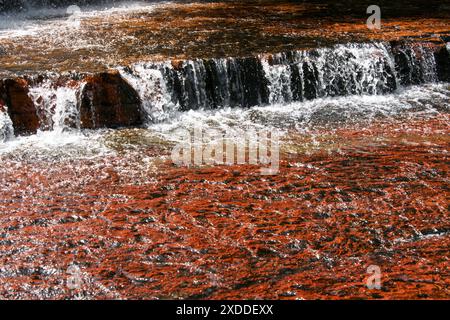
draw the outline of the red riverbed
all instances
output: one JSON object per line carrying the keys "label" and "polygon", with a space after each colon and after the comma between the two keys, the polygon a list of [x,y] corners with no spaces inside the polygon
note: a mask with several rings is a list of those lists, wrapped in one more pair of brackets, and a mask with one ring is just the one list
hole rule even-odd
{"label": "red riverbed", "polygon": [[[101,160],[60,160],[56,162],[2,159],[0,173],[0,297],[42,299],[77,298],[171,299],[186,298],[213,299],[400,299],[450,299],[449,255],[450,233],[449,200],[449,120],[442,116],[429,120],[411,122],[407,126],[378,125],[362,130],[339,130],[334,132],[339,151],[320,149],[304,153],[283,152],[279,172],[276,176],[260,176],[258,168],[251,166],[226,166],[195,168],[176,168],[168,161],[159,161],[150,171],[135,172],[136,163],[125,156],[106,156]],[[380,266],[382,289],[370,291],[366,285],[368,265]]]}

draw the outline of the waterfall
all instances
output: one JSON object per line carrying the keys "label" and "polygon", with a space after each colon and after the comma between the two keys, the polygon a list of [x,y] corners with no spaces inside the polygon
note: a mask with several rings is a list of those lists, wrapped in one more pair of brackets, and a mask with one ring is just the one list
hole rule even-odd
{"label": "waterfall", "polygon": [[393,48],[389,43],[367,43],[363,44],[348,44],[306,51],[295,51],[244,58],[200,59],[190,60],[179,63],[137,64],[131,67],[121,69],[122,76],[129,81],[142,98],[144,111],[151,122],[168,119],[172,112],[178,110],[182,111],[194,109],[211,109],[223,107],[249,107],[258,105],[286,103],[329,97],[352,95],[374,95],[390,93],[402,86],[438,81],[436,60],[432,49],[424,45],[407,44]]}
{"label": "waterfall", "polygon": [[255,57],[248,58],[235,58],[202,60],[202,59],[184,61],[178,64],[170,63],[147,65],[135,65],[130,68],[121,68],[122,76],[132,84],[144,103],[144,112],[151,112],[146,115],[148,119],[161,119],[161,110],[175,110],[184,111],[193,109],[231,107],[247,107],[268,103],[268,88],[261,61]]}
{"label": "waterfall", "polygon": [[433,51],[426,47],[422,46],[415,47],[406,47],[398,48],[395,57],[397,67],[398,66],[397,70],[399,73],[399,80],[402,85],[407,85],[418,84],[428,82],[434,82],[438,81],[437,76],[436,62]]}
{"label": "waterfall", "polygon": [[129,68],[120,68],[119,71],[123,78],[129,82],[133,86],[140,97],[142,102],[142,108],[147,121],[152,122],[162,121],[168,119],[178,108],[177,104],[172,103],[172,98],[168,90],[166,82],[164,78],[164,70],[168,67],[169,63],[163,63],[161,64],[136,64]]}
{"label": "waterfall", "polygon": [[29,89],[29,94],[35,105],[40,119],[41,129],[45,130],[52,129],[56,131],[65,131],[74,128],[80,129],[80,114],[79,110],[80,92],[82,91],[83,83],[72,86],[67,86],[55,87],[51,81],[52,80],[46,80],[41,83]]}
{"label": "waterfall", "polygon": [[[41,130],[67,130],[71,128],[95,128],[95,125],[88,127],[87,120],[100,127],[113,127],[157,123],[173,118],[176,113],[190,110],[228,108],[233,107],[244,108],[274,104],[288,104],[322,98],[338,97],[350,95],[379,95],[391,93],[401,87],[448,80],[449,74],[448,46],[439,46],[427,43],[367,43],[338,45],[331,47],[260,55],[251,57],[200,59],[176,61],[138,63],[125,67],[119,67],[111,73],[86,75],[76,74],[43,76],[45,80],[31,80],[27,90],[38,116]],[[85,81],[89,81],[89,90],[85,91]],[[21,119],[11,117],[14,124]]]}
{"label": "waterfall", "polygon": [[348,45],[338,45],[332,48],[326,48],[309,51],[300,51],[288,53],[277,54],[270,57],[270,62],[266,60],[265,65],[266,75],[270,83],[271,99],[275,102],[289,102],[297,100],[308,100],[316,98],[360,94],[382,94],[396,90],[395,73],[386,44],[350,44]]}
{"label": "waterfall", "polygon": [[[299,72],[299,69],[293,71],[291,66],[282,63],[276,64],[271,64],[268,57],[262,57],[261,60],[266,77],[268,81],[269,97],[269,103],[274,104],[293,101],[292,82],[292,73],[296,71]],[[287,59],[285,52],[277,55],[279,61],[286,61]]]}

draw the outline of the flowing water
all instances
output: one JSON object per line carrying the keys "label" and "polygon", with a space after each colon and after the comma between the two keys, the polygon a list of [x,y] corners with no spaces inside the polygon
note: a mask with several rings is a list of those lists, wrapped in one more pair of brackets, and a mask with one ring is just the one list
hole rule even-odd
{"label": "flowing water", "polygon": [[[415,50],[407,46],[394,56],[393,49],[386,43],[337,45],[333,47],[306,51],[299,51],[245,58],[198,59],[185,61],[178,65],[168,62],[140,63],[118,68],[121,75],[137,92],[142,102],[146,131],[170,142],[174,128],[194,126],[215,126],[223,129],[260,127],[274,127],[286,131],[299,131],[312,130],[322,127],[331,129],[335,128],[367,125],[376,120],[412,119],[422,117],[431,117],[437,113],[448,114],[450,93],[448,84],[438,82],[437,67],[433,53],[426,45]],[[39,137],[63,132],[67,135],[74,134],[71,144],[79,137],[92,136],[93,132],[80,130],[79,106],[84,84],[56,86],[57,75],[30,87],[29,94],[37,108],[42,130],[51,132],[40,132]],[[2,151],[34,141],[37,137],[13,138],[11,122],[7,114],[3,112],[0,119],[2,140],[11,140],[0,145]],[[100,130],[94,133],[96,138],[111,134],[109,130]],[[64,149],[65,136],[57,146]],[[406,60],[406,64],[400,65],[399,58]],[[83,148],[84,139],[80,139],[79,146]]]}
{"label": "flowing water", "polygon": [[[161,1],[100,1],[93,1],[87,2],[67,1],[67,5],[53,5],[44,3],[32,4],[25,1],[19,9],[2,12],[0,9],[0,39],[4,38],[45,35],[47,41],[58,43],[62,40],[61,34],[66,36],[79,33],[79,22],[87,19],[99,17],[104,18],[109,16],[118,19],[122,18],[124,15],[136,12],[148,12],[157,6],[169,2]],[[81,41],[77,45],[89,46],[91,44]],[[75,44],[66,43],[69,46]]]}
{"label": "flowing water", "polygon": [[[384,293],[397,297],[416,297],[419,285],[433,284],[429,292],[438,297],[446,297],[442,277],[448,263],[444,254],[449,233],[447,209],[450,96],[450,84],[441,80],[442,61],[438,61],[430,43],[406,43],[398,47],[391,42],[375,41],[364,43],[349,43],[271,54],[263,53],[252,56],[178,60],[164,59],[110,65],[139,96],[143,125],[130,128],[84,130],[80,108],[89,86],[79,72],[51,72],[29,77],[29,97],[36,108],[40,128],[36,135],[16,136],[7,104],[0,100],[0,211],[8,213],[0,216],[0,297],[27,298],[146,298],[150,299],[211,298],[308,298],[370,296],[362,282],[366,265],[381,264],[387,274]],[[181,129],[218,129],[232,133],[279,130],[282,134],[280,175],[268,177],[256,176],[252,168],[244,166],[227,167],[175,168],[167,161]],[[53,28],[63,28],[55,34],[76,34],[59,7],[17,12],[14,23],[0,24],[0,38],[53,34]],[[153,10],[155,2],[86,10],[82,14],[88,17]],[[64,281],[69,267],[75,265],[86,271],[83,292],[68,292]],[[410,290],[405,274],[419,278]],[[74,39],[74,43],[61,42],[73,49],[86,39]]]}

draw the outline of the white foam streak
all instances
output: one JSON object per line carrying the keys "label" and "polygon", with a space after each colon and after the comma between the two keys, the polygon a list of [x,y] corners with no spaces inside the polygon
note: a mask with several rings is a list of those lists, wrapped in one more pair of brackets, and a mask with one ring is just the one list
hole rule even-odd
{"label": "white foam streak", "polygon": [[0,110],[0,142],[4,142],[14,137],[14,130],[12,121],[10,118],[6,108],[4,112]]}
{"label": "white foam streak", "polygon": [[269,103],[273,104],[292,101],[291,82],[291,73],[290,66],[282,64],[276,65],[271,65],[269,62],[267,57],[262,57],[261,59],[265,74],[268,81],[269,95]]}
{"label": "white foam streak", "polygon": [[38,131],[38,134],[13,138],[4,143],[0,143],[0,155],[9,155],[14,157],[37,158],[43,157],[44,158],[64,159],[73,158],[92,158],[105,155],[113,152],[101,142],[101,138],[104,133],[100,131],[96,132],[90,131],[73,131],[69,132],[49,131]]}
{"label": "white foam streak", "polygon": [[52,129],[59,132],[67,130],[71,128],[80,129],[79,97],[79,93],[83,90],[84,82],[74,87],[63,86],[56,88],[53,85],[51,80],[47,80],[40,84],[30,88],[29,93],[30,96],[37,107],[41,125],[43,129]]}
{"label": "white foam streak", "polygon": [[237,108],[227,108],[216,110],[192,110],[180,113],[168,122],[151,125],[149,128],[171,140],[178,129],[186,129],[191,130],[195,127],[211,128],[231,132],[235,129],[264,129],[276,128],[280,130],[291,129],[299,131],[312,130],[319,126],[335,127],[340,126],[351,126],[355,124],[369,123],[375,119],[390,119],[400,116],[415,117],[419,118],[434,115],[440,112],[450,112],[450,92],[447,84],[430,84],[432,85],[415,86],[387,95],[357,95],[334,98],[322,98],[304,102],[296,102],[288,104],[276,104],[268,106],[260,106],[247,109]]}
{"label": "white foam streak", "polygon": [[164,77],[160,68],[164,67],[164,63],[160,66],[151,64],[136,64],[131,67],[131,73],[121,68],[119,70],[123,78],[129,82],[138,93],[142,102],[143,111],[148,122],[157,122],[169,119],[178,107],[172,103],[170,94],[167,89]]}

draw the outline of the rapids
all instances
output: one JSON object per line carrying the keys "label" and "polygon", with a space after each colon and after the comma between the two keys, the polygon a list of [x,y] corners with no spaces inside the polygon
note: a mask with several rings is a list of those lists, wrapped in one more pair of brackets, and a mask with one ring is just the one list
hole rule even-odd
{"label": "rapids", "polygon": [[[302,131],[323,128],[333,129],[344,126],[362,126],[378,119],[390,120],[429,117],[439,113],[447,115],[449,111],[449,83],[439,83],[438,70],[440,66],[429,46],[406,45],[395,49],[388,43],[336,45],[328,48],[295,51],[271,55],[262,55],[246,58],[221,58],[188,60],[176,65],[170,62],[137,63],[127,67],[117,67],[121,75],[139,95],[144,117],[143,129],[169,142],[176,138],[170,135],[174,128],[200,126],[217,126],[227,131],[235,127],[243,129],[250,127],[274,127],[286,131]],[[52,136],[52,145],[60,148],[66,144],[68,135],[73,134],[70,144],[76,143],[77,137],[90,136],[92,131],[80,129],[80,106],[85,84],[54,86],[59,80],[58,75],[51,75],[44,81],[38,81],[29,88],[29,95],[37,109],[42,132],[35,137],[13,138],[11,120],[5,112],[0,112],[0,138],[11,141],[1,143],[0,150],[9,152],[12,147],[27,145],[31,140],[35,148],[46,144],[46,140],[38,137]],[[97,138],[110,131],[102,129],[94,134]],[[60,146],[58,133],[63,133]],[[86,139],[79,139],[80,147]]]}

